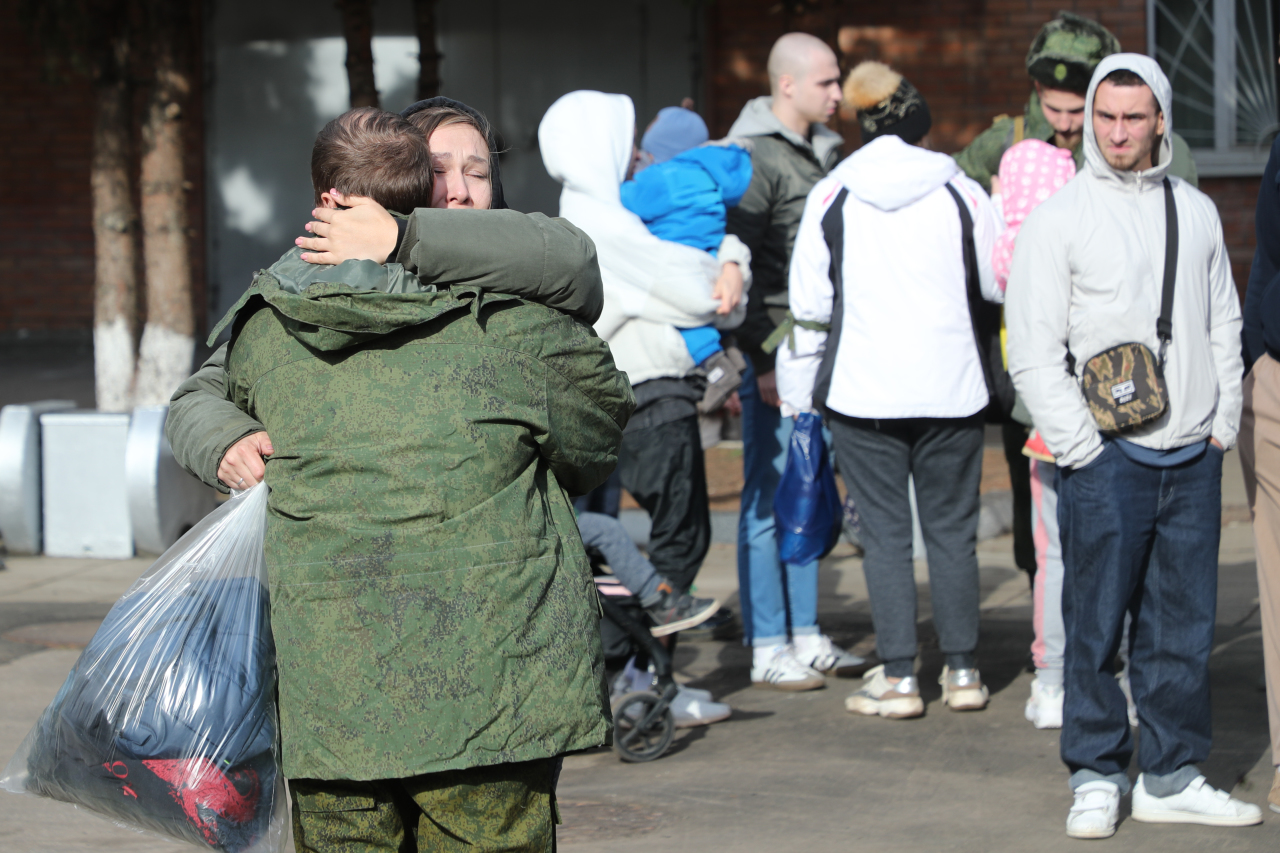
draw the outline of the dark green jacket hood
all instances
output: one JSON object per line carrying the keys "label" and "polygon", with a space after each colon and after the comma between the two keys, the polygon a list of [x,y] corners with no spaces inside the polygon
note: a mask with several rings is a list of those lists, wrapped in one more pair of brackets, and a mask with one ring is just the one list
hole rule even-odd
{"label": "dark green jacket hood", "polygon": [[517,298],[511,295],[486,293],[480,287],[461,285],[444,290],[423,283],[399,264],[380,265],[369,260],[349,261],[333,266],[310,264],[300,258],[302,250],[294,247],[269,270],[259,271],[250,287],[211,331],[209,345],[238,317],[252,315],[260,299],[274,308],[284,319],[284,325],[289,334],[312,349],[327,352],[343,350],[401,330],[430,321],[446,313],[466,307],[477,313],[483,301],[503,301]]}

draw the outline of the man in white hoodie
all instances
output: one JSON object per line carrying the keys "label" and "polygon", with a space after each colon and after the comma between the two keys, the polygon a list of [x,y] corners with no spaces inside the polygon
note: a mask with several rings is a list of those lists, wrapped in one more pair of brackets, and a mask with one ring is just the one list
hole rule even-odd
{"label": "man in white hoodie", "polygon": [[[1154,60],[1136,54],[1116,54],[1101,60],[1086,96],[1085,169],[1028,217],[1018,238],[1008,286],[1007,309],[1009,367],[1017,389],[1059,466],[1058,499],[1064,565],[1063,611],[1066,630],[1065,705],[1060,748],[1076,798],[1067,818],[1068,836],[1093,839],[1113,835],[1133,748],[1125,698],[1113,672],[1126,612],[1132,615],[1130,658],[1132,692],[1142,732],[1138,759],[1143,769],[1133,790],[1132,816],[1139,821],[1241,826],[1261,822],[1261,811],[1210,787],[1195,766],[1208,757],[1211,740],[1208,662],[1214,632],[1223,453],[1235,442],[1241,410],[1240,310],[1215,205],[1182,179],[1167,176],[1172,156],[1171,85]],[[1122,434],[1102,432],[1082,393],[1079,377],[1090,358],[1129,341],[1144,344],[1162,363],[1168,405],[1161,417]],[[1158,332],[1169,235],[1175,234],[1171,325]],[[1176,216],[1168,221],[1167,199],[1172,199]]]}
{"label": "man in white hoodie", "polygon": [[790,310],[799,325],[778,350],[777,374],[784,415],[821,410],[831,430],[840,471],[862,517],[863,562],[882,665],[867,672],[863,686],[845,701],[849,712],[893,718],[915,717],[925,712],[914,668],[918,645],[909,479],[914,478],[929,567],[933,616],[946,662],[941,677],[944,703],[954,710],[983,709],[989,697],[975,663],[980,602],[976,548],[985,410],[990,399],[969,305],[1001,297],[989,264],[1001,223],[986,193],[947,156],[924,146],[931,121],[927,105],[913,85],[879,62],[864,62],[852,71],[844,86],[845,100],[857,108],[864,145],[813,187],[801,220],[790,270]]}

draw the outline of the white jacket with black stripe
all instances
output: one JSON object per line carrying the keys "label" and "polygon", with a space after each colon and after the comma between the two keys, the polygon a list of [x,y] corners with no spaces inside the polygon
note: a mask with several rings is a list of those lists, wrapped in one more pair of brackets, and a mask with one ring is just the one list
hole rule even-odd
{"label": "white jacket with black stripe", "polygon": [[[880,136],[844,160],[811,190],[801,221],[790,266],[790,310],[798,320],[832,324],[831,333],[795,328],[794,350],[786,340],[778,348],[777,382],[785,416],[822,406],[852,417],[882,419],[922,417],[955,418],[976,414],[987,406],[988,394],[969,312],[960,215],[948,184],[958,192],[973,220],[981,293],[987,300],[1002,301],[990,264],[995,240],[1004,225],[981,185],[964,176],[951,157],[906,143],[895,135]],[[823,234],[822,219],[842,188],[850,190],[844,204],[843,291],[836,295],[830,275],[831,253]]]}

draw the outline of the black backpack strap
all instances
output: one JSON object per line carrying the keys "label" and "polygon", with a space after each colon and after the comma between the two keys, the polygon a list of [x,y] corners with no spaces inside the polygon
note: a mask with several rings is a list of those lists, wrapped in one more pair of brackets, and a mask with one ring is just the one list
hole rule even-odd
{"label": "black backpack strap", "polygon": [[833,296],[830,329],[816,377],[812,397],[813,405],[820,410],[825,409],[843,322],[843,259],[845,239],[843,212],[849,192],[848,187],[842,187],[824,215],[821,223],[825,241],[830,251],[829,277],[833,288]]}
{"label": "black backpack strap", "polygon": [[1174,295],[1178,249],[1178,223],[1176,205],[1170,179],[1165,176],[1163,183],[1166,217],[1166,248],[1164,265],[1161,308],[1156,327],[1159,343],[1158,363],[1163,369],[1167,348],[1172,336],[1172,326],[1171,319]]}

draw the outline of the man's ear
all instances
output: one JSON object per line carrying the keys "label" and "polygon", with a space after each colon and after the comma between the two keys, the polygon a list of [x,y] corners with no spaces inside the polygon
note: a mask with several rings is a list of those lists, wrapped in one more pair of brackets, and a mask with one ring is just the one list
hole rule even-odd
{"label": "man's ear", "polygon": [[1157,110],[1157,120],[1155,130],[1155,134],[1162,137],[1166,131],[1166,123],[1163,111]]}
{"label": "man's ear", "polygon": [[320,197],[321,201],[321,206],[330,209],[339,209],[341,206],[328,191],[322,193]]}
{"label": "man's ear", "polygon": [[778,77],[777,89],[778,93],[789,100],[793,99],[795,91],[795,78],[789,74],[783,74]]}

